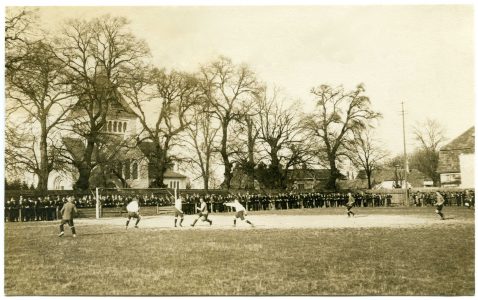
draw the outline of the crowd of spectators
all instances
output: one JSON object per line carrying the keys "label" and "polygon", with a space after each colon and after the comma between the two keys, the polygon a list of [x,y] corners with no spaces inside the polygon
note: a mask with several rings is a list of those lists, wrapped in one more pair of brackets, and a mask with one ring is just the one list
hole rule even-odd
{"label": "crowd of spectators", "polygon": [[[474,195],[474,190],[465,190],[463,191],[439,191],[445,200],[445,206],[463,206],[474,207],[475,196]],[[433,205],[435,201],[435,197],[434,193],[430,192],[411,192],[410,195],[411,203],[415,206],[428,206]]]}
{"label": "crowd of spectators", "polygon": [[[208,210],[215,213],[230,211],[230,207],[225,206],[224,203],[231,202],[236,198],[249,210],[253,211],[268,210],[276,210],[306,208],[316,208],[339,207],[345,206],[348,200],[346,193],[325,193],[321,192],[301,193],[261,194],[242,193],[236,194],[231,193],[225,194],[182,194],[184,198],[183,208],[184,214],[194,214],[200,198],[203,197],[208,206]],[[26,221],[49,221],[57,219],[59,210],[67,200],[67,196],[26,197],[20,196],[16,199],[12,198],[5,202],[5,221],[11,222]],[[101,208],[116,208],[122,211],[133,197],[137,197],[141,206],[165,207],[174,205],[174,196],[170,194],[122,194],[113,192],[100,196]],[[355,205],[361,207],[377,207],[390,206],[392,202],[392,195],[388,194],[356,192],[354,196],[356,200]],[[445,205],[474,207],[474,191],[469,191],[441,192],[445,199]],[[435,196],[433,192],[412,192],[410,196],[410,203],[415,206],[429,206],[434,204]],[[93,208],[97,205],[94,195],[83,195],[81,196],[74,196],[77,209]]]}

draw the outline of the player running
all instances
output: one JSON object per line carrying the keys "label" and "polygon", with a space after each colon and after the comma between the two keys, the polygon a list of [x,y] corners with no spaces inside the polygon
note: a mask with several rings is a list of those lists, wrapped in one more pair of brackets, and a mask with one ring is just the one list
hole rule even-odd
{"label": "player running", "polygon": [[208,218],[208,214],[207,205],[202,197],[200,199],[200,207],[195,209],[198,210],[199,210],[198,218],[194,220],[192,224],[190,226],[194,227],[194,226],[199,219],[200,219],[200,217],[203,222],[205,221],[209,222],[210,226],[212,225],[212,220],[209,220]]}
{"label": "player running", "polygon": [[60,234],[57,236],[62,237],[64,234],[64,224],[68,223],[69,226],[72,232],[72,236],[76,238],[76,231],[74,225],[73,218],[73,214],[77,214],[77,209],[74,203],[73,199],[74,198],[70,196],[68,199],[67,203],[64,204],[61,210],[62,218],[60,226]]}
{"label": "player running", "polygon": [[249,220],[245,219],[245,215],[247,215],[245,207],[240,203],[238,199],[235,199],[233,203],[225,203],[223,204],[227,206],[234,207],[236,210],[236,212],[234,220],[234,228],[236,225],[236,220],[239,218],[247,223],[251,225],[251,227],[254,227],[253,222],[252,224]]}
{"label": "player running", "polygon": [[443,208],[445,201],[442,195],[438,192],[436,192],[436,204],[435,202],[436,210],[436,214],[438,214],[441,218],[441,220],[445,220],[445,218],[442,212],[441,212]]}
{"label": "player running", "polygon": [[180,218],[179,226],[182,227],[182,223],[184,219],[184,213],[182,210],[182,203],[183,197],[180,195],[179,197],[175,199],[174,214],[175,212],[174,227],[177,227],[177,220],[179,216]]}
{"label": "player running", "polygon": [[139,212],[140,209],[137,197],[135,196],[133,199],[126,207],[128,214],[128,219],[126,222],[126,229],[128,229],[129,221],[130,223],[131,218],[136,218],[135,228],[138,228],[138,224],[141,219]]}
{"label": "player running", "polygon": [[355,213],[351,210],[355,203],[355,199],[350,192],[346,195],[348,195],[348,202],[346,203],[347,213],[348,217],[353,216],[355,216]]}

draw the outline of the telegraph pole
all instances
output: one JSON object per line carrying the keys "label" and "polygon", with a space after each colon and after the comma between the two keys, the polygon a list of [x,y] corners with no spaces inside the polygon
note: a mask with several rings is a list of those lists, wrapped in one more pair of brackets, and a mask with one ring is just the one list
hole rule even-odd
{"label": "telegraph pole", "polygon": [[408,170],[408,164],[406,148],[406,144],[405,125],[405,118],[404,103],[403,101],[401,102],[402,108],[402,120],[403,138],[404,158],[404,178],[405,198],[405,203],[408,207],[409,205],[408,192],[408,184],[407,180]]}

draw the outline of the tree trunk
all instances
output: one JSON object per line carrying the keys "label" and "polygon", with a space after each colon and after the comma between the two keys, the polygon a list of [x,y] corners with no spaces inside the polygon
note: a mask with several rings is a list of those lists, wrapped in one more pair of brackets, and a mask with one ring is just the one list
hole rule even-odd
{"label": "tree trunk", "polygon": [[89,187],[89,180],[91,173],[91,168],[87,166],[85,165],[87,164],[82,163],[82,166],[78,168],[79,173],[79,177],[77,181],[74,186],[75,190],[87,190]]}
{"label": "tree trunk", "polygon": [[372,188],[371,179],[372,172],[371,170],[367,170],[366,173],[367,177],[368,189],[371,189]]}
{"label": "tree trunk", "polygon": [[209,180],[209,175],[204,175],[203,178],[203,182],[205,191],[208,192],[209,184],[208,186]]}
{"label": "tree trunk", "polygon": [[329,159],[330,172],[329,177],[327,183],[327,189],[335,191],[336,189],[336,180],[338,177],[338,171],[336,165],[335,156],[330,158]]}
{"label": "tree trunk", "polygon": [[[156,165],[157,173],[155,177],[155,179],[152,185],[153,187],[162,188],[167,187],[164,183],[164,174],[168,168],[167,163],[167,152],[160,147],[158,143],[155,148],[156,152],[156,158],[157,156]],[[168,149],[165,146],[164,149]]]}
{"label": "tree trunk", "polygon": [[247,174],[248,176],[248,182],[246,186],[247,189],[254,189],[254,169],[255,165],[254,156],[254,146],[253,125],[252,121],[249,117],[245,120],[247,121],[248,133],[248,165],[251,169],[249,170],[251,174]]}
{"label": "tree trunk", "polygon": [[40,140],[40,162],[38,178],[39,179],[38,183],[37,190],[42,192],[47,191],[48,187],[49,168],[48,163],[48,156],[46,128],[46,124],[42,124],[41,129],[42,130]]}
{"label": "tree trunk", "polygon": [[274,172],[277,177],[274,181],[274,183],[273,188],[277,188],[281,189],[284,188],[284,180],[279,160],[278,155],[279,148],[277,146],[269,144],[271,148],[271,162],[270,169]]}
{"label": "tree trunk", "polygon": [[92,156],[95,145],[94,138],[88,138],[86,147],[83,159],[79,164],[78,169],[79,173],[79,177],[76,183],[75,184],[75,189],[80,190],[87,190],[89,187],[89,181],[91,174],[92,169],[91,166],[92,160]]}
{"label": "tree trunk", "polygon": [[227,150],[227,136],[228,138],[227,129],[227,123],[223,122],[222,127],[223,134],[221,142],[221,154],[223,161],[225,169],[224,174],[224,178],[223,187],[227,190],[231,189],[230,188],[232,177],[232,164],[229,160],[229,156]]}

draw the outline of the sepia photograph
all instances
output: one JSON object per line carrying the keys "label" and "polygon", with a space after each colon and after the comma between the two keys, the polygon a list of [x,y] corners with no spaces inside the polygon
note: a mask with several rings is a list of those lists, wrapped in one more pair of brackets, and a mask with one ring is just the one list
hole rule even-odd
{"label": "sepia photograph", "polygon": [[4,5],[4,160],[4,199],[4,296],[475,296],[475,38],[475,5],[470,3],[338,4],[210,4],[206,3],[130,5],[89,3],[85,6],[40,5],[34,6]]}

